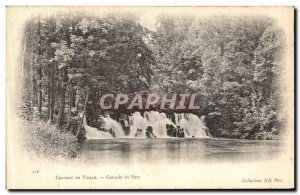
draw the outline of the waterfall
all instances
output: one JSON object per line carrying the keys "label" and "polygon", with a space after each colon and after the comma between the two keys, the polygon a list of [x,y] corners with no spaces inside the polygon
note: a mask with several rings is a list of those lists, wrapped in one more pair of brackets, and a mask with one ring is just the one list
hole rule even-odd
{"label": "waterfall", "polygon": [[136,112],[132,114],[133,115],[129,117],[130,125],[130,136],[134,136],[137,131],[137,129],[142,129],[144,133],[145,131],[148,126],[152,126],[153,128],[153,132],[156,136],[161,137],[167,137],[166,130],[166,125],[169,124],[173,124],[171,120],[166,117],[165,113],[161,113],[154,111],[149,111],[151,112],[146,112],[144,113],[144,117],[142,117],[140,112]]}
{"label": "waterfall", "polygon": [[149,121],[149,125],[153,127],[154,134],[159,136],[160,137],[167,137],[167,132],[166,125],[168,124],[172,124],[175,126],[171,120],[167,118],[165,113],[160,113],[156,111],[151,111],[149,112],[145,112],[145,116],[148,120]]}
{"label": "waterfall", "polygon": [[123,137],[125,134],[123,129],[120,123],[114,120],[108,115],[102,118],[104,122],[104,127],[107,131],[108,130],[111,128],[115,133],[116,137]]}
{"label": "waterfall", "polygon": [[[146,118],[142,117],[140,112],[136,112],[131,115],[133,116],[129,116],[130,133],[129,136],[131,137],[135,137],[136,132],[137,134],[137,129],[142,129],[143,134],[145,135],[145,131],[147,127],[148,127],[150,123],[149,122]],[[143,137],[145,137],[144,135]]]}
{"label": "waterfall", "polygon": [[[166,113],[160,113],[156,111],[150,111],[144,113],[143,117],[140,112],[134,112],[125,122],[125,126],[129,127],[130,131],[128,137],[134,138],[138,134],[138,138],[145,138],[146,128],[150,125],[153,129],[153,134],[160,138],[164,138],[168,137],[166,128],[167,124],[175,127],[179,126],[184,129],[185,137],[194,137],[199,138],[208,137],[207,132],[207,128],[204,121],[204,116],[199,117],[196,115],[189,113],[175,114],[175,123],[173,123],[171,119],[167,118]],[[104,128],[107,130],[112,129],[115,133],[116,137],[125,137],[125,133],[122,127],[121,123],[113,119],[108,115],[102,118],[104,122]],[[84,119],[84,126],[87,132],[87,138],[90,139],[105,137],[109,134],[109,137],[113,137],[109,133],[100,131],[87,125],[86,124],[86,119]],[[139,128],[141,131],[137,131]]]}
{"label": "waterfall", "polygon": [[203,115],[200,119],[198,116],[189,113],[175,114],[175,120],[176,120],[175,124],[168,118],[167,117],[165,113],[160,113],[156,111],[149,111],[151,112],[146,112],[144,113],[144,117],[142,117],[140,112],[137,112],[133,113],[133,115],[129,117],[130,131],[131,131],[130,136],[134,136],[138,128],[143,130],[144,133],[146,131],[145,130],[148,126],[152,126],[154,134],[159,137],[168,137],[166,131],[167,133],[166,125],[169,124],[173,125],[174,127],[179,126],[184,129],[186,137],[207,137],[206,128],[207,130],[207,128],[204,122],[204,117]]}
{"label": "waterfall", "polygon": [[189,113],[183,113],[179,114],[175,114],[176,121],[176,125],[181,126],[179,127],[184,128],[185,132],[188,136],[189,137],[193,136],[196,137],[208,137],[206,132],[207,128],[204,122],[204,116],[199,117],[193,114]]}
{"label": "waterfall", "polygon": [[112,138],[112,135],[110,133],[102,131],[97,130],[97,128],[94,128],[88,125],[87,126],[87,121],[85,115],[83,121],[83,126],[86,132],[86,138],[89,139],[97,139]]}

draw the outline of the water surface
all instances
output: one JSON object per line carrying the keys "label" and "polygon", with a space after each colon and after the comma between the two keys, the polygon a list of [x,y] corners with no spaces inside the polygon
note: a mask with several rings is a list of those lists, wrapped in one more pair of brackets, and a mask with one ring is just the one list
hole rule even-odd
{"label": "water surface", "polygon": [[183,139],[177,138],[142,139],[132,138],[119,138],[117,139],[109,139],[87,140],[83,143],[78,156],[78,161],[82,160],[97,164],[123,164],[135,162],[155,162],[182,163],[193,162],[216,161],[253,161],[269,159],[276,157],[285,148],[281,140],[253,140],[231,139],[214,139],[210,138],[204,139],[187,138]]}

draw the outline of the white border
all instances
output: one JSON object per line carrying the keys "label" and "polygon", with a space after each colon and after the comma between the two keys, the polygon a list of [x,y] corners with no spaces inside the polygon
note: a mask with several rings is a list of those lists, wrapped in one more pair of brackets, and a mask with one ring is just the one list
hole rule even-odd
{"label": "white border", "polygon": [[[13,6],[31,5],[48,6],[46,5],[63,6],[67,5],[74,6],[134,6],[203,6],[294,6],[299,9],[300,5],[300,1],[294,0],[229,0],[225,1],[219,0],[153,0],[146,1],[130,0],[109,0],[105,1],[89,0],[83,0],[79,1],[73,0],[53,0],[49,1],[33,0],[25,0],[21,1],[13,0],[2,0],[0,3],[0,63],[1,61],[0,70],[0,91],[1,89],[0,98],[0,127],[1,131],[0,142],[0,159],[1,157],[0,164],[0,190],[1,194],[6,194],[10,193],[5,189],[5,96],[6,98],[5,92],[6,86],[5,82],[6,62],[6,36],[5,9],[6,6],[15,5]],[[106,193],[113,194],[121,192],[101,192],[99,193]],[[297,92],[300,88],[298,83],[299,79],[297,77]],[[300,121],[300,117],[298,114],[296,121]],[[299,66],[297,70],[297,76],[300,72]],[[157,194],[161,194],[164,192],[152,192]],[[299,140],[299,131],[297,134],[297,140]],[[265,194],[265,192],[260,192],[257,194]],[[57,192],[57,194],[61,194],[65,192]],[[297,26],[299,26],[299,19],[297,22]],[[299,56],[299,49],[296,55]],[[299,95],[297,101],[299,104]],[[38,195],[43,192],[37,192]],[[213,192],[211,194],[215,194],[218,192]],[[280,192],[285,194],[289,192],[287,192]],[[297,36],[299,36],[299,32],[298,30]],[[299,148],[298,151],[297,157],[299,154]],[[299,184],[295,185],[299,187]],[[81,192],[84,193],[89,193],[87,192]],[[184,193],[189,193],[187,192],[181,192]],[[243,192],[238,192],[239,194]]]}

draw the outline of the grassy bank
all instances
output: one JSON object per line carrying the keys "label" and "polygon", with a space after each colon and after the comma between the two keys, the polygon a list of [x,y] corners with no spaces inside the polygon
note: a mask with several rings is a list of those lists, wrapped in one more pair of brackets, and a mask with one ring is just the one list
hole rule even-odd
{"label": "grassy bank", "polygon": [[70,158],[74,157],[78,154],[79,144],[76,137],[72,134],[68,132],[64,132],[57,128],[55,125],[49,124],[43,121],[39,121],[33,120],[35,121],[23,121],[22,127],[24,132],[24,146],[29,152],[33,152],[38,155],[41,156],[53,157],[58,156]]}

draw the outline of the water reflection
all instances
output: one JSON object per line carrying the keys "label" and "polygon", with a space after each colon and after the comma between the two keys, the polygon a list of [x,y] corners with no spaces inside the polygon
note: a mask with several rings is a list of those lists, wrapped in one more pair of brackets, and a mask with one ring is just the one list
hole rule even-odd
{"label": "water reflection", "polygon": [[216,160],[221,161],[234,161],[238,160],[247,161],[272,158],[277,156],[284,148],[284,147],[280,140],[269,140],[265,141],[257,140],[246,140],[224,139],[109,139],[103,140],[86,140],[82,147],[78,156],[78,160],[87,161],[93,163],[110,163],[123,164],[135,162],[149,162],[157,163],[161,162],[176,163],[198,162],[205,161],[212,161]]}

